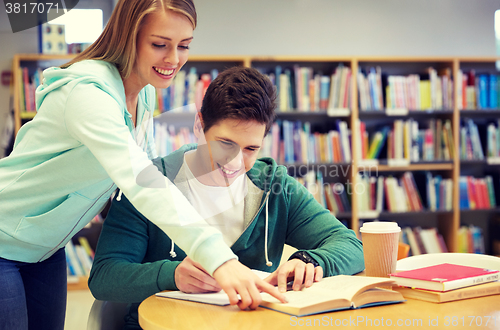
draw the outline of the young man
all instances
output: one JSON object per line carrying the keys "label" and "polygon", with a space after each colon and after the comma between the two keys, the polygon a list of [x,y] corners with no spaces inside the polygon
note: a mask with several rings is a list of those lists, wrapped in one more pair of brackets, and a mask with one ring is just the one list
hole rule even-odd
{"label": "young man", "polygon": [[[303,285],[308,286],[326,276],[357,273],[364,269],[362,246],[352,230],[348,229],[316,201],[308,191],[287,173],[287,169],[268,157],[257,160],[258,151],[275,118],[275,92],[271,82],[256,70],[251,68],[234,67],[223,72],[210,84],[203,101],[202,108],[195,120],[194,131],[199,143],[185,146],[155,163],[159,169],[176,185],[208,223],[221,231],[226,242],[244,265],[250,268],[273,273],[265,280],[284,292],[288,281],[293,280],[293,289],[298,290]],[[137,307],[142,300],[161,290],[181,290],[187,292],[208,292],[221,290],[215,281],[199,264],[194,262],[181,250],[156,226],[148,220],[123,196],[120,201],[114,200],[104,223],[88,285],[96,299],[133,303],[127,318],[128,329],[137,328]],[[285,264],[279,265],[285,243],[298,249]]]}

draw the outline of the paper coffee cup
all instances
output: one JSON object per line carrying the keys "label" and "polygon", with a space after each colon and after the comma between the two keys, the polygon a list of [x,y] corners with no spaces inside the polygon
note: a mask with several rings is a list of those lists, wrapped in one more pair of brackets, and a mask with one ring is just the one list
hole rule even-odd
{"label": "paper coffee cup", "polygon": [[396,222],[377,222],[365,222],[360,230],[362,237],[365,265],[365,272],[366,276],[389,277],[389,274],[395,272],[396,268],[397,257],[400,228]]}

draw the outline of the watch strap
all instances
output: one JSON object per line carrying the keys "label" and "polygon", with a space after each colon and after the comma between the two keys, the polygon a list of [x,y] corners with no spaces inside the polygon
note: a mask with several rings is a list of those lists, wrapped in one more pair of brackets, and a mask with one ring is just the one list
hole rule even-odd
{"label": "watch strap", "polygon": [[293,253],[288,260],[297,259],[301,260],[302,261],[307,264],[308,263],[310,263],[314,265],[314,267],[318,267],[319,265],[320,264],[307,253],[308,252],[302,251],[298,251],[294,253]]}

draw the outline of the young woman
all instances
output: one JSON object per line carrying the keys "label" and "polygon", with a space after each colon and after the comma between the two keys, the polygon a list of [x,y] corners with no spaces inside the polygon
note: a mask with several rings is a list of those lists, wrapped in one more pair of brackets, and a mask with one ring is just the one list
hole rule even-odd
{"label": "young woman", "polygon": [[19,131],[12,154],[0,162],[0,329],[63,329],[66,303],[66,268],[64,247],[68,240],[99,213],[117,186],[140,212],[164,231],[194,260],[200,263],[215,279],[228,295],[232,304],[238,304],[240,308],[255,308],[260,302],[259,289],[268,292],[284,301],[284,297],[275,288],[259,279],[238,262],[218,231],[207,225],[176,187],[154,167],[150,159],[156,157],[152,137],[152,115],[155,104],[155,88],[166,88],[186,61],[196,22],[196,13],[192,0],[120,0],[100,38],[84,52],[62,68],[51,68],[44,71],[44,83],[37,89],[37,116]]}

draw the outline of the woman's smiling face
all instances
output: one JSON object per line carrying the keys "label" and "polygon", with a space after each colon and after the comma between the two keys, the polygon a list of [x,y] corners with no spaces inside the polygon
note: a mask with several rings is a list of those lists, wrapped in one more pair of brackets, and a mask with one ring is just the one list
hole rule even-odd
{"label": "woman's smiling face", "polygon": [[193,27],[188,18],[183,15],[169,10],[165,11],[152,13],[145,18],[144,24],[138,33],[137,44],[137,55],[133,71],[129,79],[132,79],[135,85],[141,88],[149,84],[157,88],[168,88],[177,73],[187,61],[189,52],[189,45],[193,38]]}

